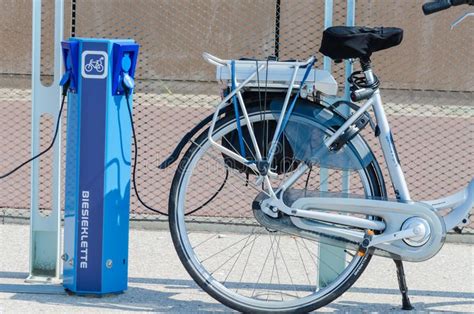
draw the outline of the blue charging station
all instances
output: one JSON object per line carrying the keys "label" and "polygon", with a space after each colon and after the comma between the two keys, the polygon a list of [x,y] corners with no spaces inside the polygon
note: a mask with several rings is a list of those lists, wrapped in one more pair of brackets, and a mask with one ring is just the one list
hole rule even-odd
{"label": "blue charging station", "polygon": [[132,129],[127,106],[132,106],[131,94],[128,104],[125,95],[127,89],[124,82],[132,89],[139,46],[132,40],[119,40],[80,38],[72,38],[62,42],[62,47],[65,70],[65,74],[61,83],[68,85],[67,140],[66,151],[65,210],[64,226],[63,285],[69,292],[82,295],[101,295],[122,292],[127,289],[128,265],[128,247]]}

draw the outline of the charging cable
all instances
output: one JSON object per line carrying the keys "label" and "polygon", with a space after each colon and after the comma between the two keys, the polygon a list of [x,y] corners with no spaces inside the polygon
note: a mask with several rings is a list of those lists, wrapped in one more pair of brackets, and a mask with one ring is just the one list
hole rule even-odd
{"label": "charging cable", "polygon": [[[132,173],[133,188],[134,188],[137,198],[142,205],[149,210],[168,217],[168,214],[152,207],[145,203],[140,196],[136,183],[136,169],[138,157],[138,147],[132,112],[131,113],[130,95],[134,87],[134,81],[132,77],[125,73],[122,81],[124,88],[128,112],[132,130],[134,147],[134,159]],[[57,118],[54,135],[51,143],[46,149],[16,167],[10,171],[0,176],[0,180],[9,176],[31,162],[45,154],[52,149],[56,141],[66,98],[70,83],[69,78],[64,82],[62,82],[63,87],[62,94],[62,99],[59,112]],[[226,175],[223,183],[212,197],[208,199],[205,203],[185,214],[185,215],[189,215],[201,209],[212,201],[222,190],[228,178],[228,171],[226,168]]]}
{"label": "charging cable", "polygon": [[[134,147],[134,158],[132,171],[132,175],[133,187],[135,191],[136,196],[138,200],[144,207],[153,212],[166,216],[168,216],[168,214],[150,206],[144,202],[140,196],[139,191],[136,184],[136,169],[138,157],[138,147],[135,129],[134,125],[133,116],[131,110],[130,95],[134,87],[134,80],[129,75],[125,73],[122,81],[125,93],[127,105],[128,112],[132,130]],[[185,212],[185,216],[190,215],[198,211],[209,204],[221,192],[225,185],[227,181],[229,173],[228,169],[226,169],[226,174],[224,180],[222,184],[218,189],[208,200],[198,207],[186,213]]]}
{"label": "charging cable", "polygon": [[69,88],[69,82],[66,82],[63,87],[62,98],[61,104],[57,119],[56,126],[54,134],[52,141],[48,147],[44,150],[38,154],[32,157],[26,161],[17,166],[17,167],[2,175],[0,175],[0,180],[5,178],[9,176],[36,159],[40,157],[49,151],[54,145],[58,134],[61,117],[64,106],[68,88]]}
{"label": "charging cable", "polygon": [[130,95],[134,87],[134,81],[132,77],[126,73],[124,73],[122,83],[124,88],[128,112],[132,130],[134,147],[134,157],[132,173],[132,182],[134,190],[138,200],[143,206],[149,210],[162,215],[167,216],[169,215],[163,212],[148,205],[141,199],[136,183],[136,170],[138,155],[138,147],[133,119],[133,116],[131,110]]}

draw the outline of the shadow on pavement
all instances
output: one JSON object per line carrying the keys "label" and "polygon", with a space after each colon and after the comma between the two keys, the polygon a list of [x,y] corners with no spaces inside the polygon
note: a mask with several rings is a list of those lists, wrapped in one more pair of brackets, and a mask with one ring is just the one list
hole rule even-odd
{"label": "shadow on pavement", "polygon": [[10,272],[0,271],[0,278],[17,279],[24,279],[28,277],[28,273],[24,272]]}
{"label": "shadow on pavement", "polygon": [[339,312],[352,313],[380,312],[403,313],[416,312],[423,311],[423,313],[433,312],[440,313],[466,313],[461,311],[445,310],[441,310],[440,307],[467,305],[474,304],[472,300],[448,302],[435,302],[431,303],[417,302],[412,302],[413,310],[411,311],[401,310],[401,299],[400,297],[400,304],[386,304],[380,303],[374,304],[370,304],[362,302],[348,301],[335,301],[326,307],[329,309],[333,309]]}
{"label": "shadow on pavement", "polygon": [[[193,300],[192,296],[197,294],[196,291],[197,287],[192,280],[181,281],[185,284],[177,283],[173,280],[163,280],[166,289],[181,290],[178,292],[160,291],[133,286],[137,281],[130,277],[130,285],[128,290],[123,294],[107,296],[101,298],[91,297],[69,296],[60,285],[31,284],[26,284],[22,281],[27,277],[28,273],[14,272],[0,272],[0,293],[9,293],[14,294],[9,299],[41,304],[58,305],[96,309],[111,310],[150,312],[216,312],[229,311],[229,309],[220,304],[197,300]],[[1,278],[8,279],[20,279],[22,283],[2,283]],[[183,292],[184,289],[193,289],[190,293]],[[185,299],[181,298],[185,295]]]}
{"label": "shadow on pavement", "polygon": [[[471,300],[471,302],[474,302],[474,293],[466,292],[450,292],[442,291],[420,290],[415,290],[409,289],[409,296],[424,296],[452,298],[465,298]],[[401,295],[398,289],[371,288],[370,288],[351,287],[349,292],[360,293],[380,294]]]}
{"label": "shadow on pavement", "polygon": [[[36,285],[1,283],[1,278],[10,279],[25,279],[28,273],[14,272],[0,272],[0,293],[14,293],[11,299],[55,305],[68,305],[78,307],[88,307],[98,309],[104,309],[131,311],[188,312],[229,311],[229,309],[219,304],[197,300],[193,300],[193,296],[197,296],[199,288],[192,280],[180,279],[168,279],[133,277],[129,278],[129,288],[126,293],[102,298],[67,296],[61,286],[55,285]],[[419,290],[409,290],[415,311],[423,310],[427,311],[434,310],[441,312],[440,308],[458,305],[474,305],[474,293],[466,292],[454,292]],[[380,303],[374,304],[340,299],[331,304],[326,308],[344,312],[375,311],[406,312],[401,310],[401,296],[399,304],[386,304]],[[400,296],[399,289],[370,288],[352,287],[348,293],[372,295],[375,301],[378,295],[389,295]],[[416,296],[440,298],[461,298],[465,300],[428,302],[416,302]],[[157,291],[160,289],[149,289],[135,286],[138,285],[155,285],[167,291]],[[454,312],[450,310],[445,312]]]}

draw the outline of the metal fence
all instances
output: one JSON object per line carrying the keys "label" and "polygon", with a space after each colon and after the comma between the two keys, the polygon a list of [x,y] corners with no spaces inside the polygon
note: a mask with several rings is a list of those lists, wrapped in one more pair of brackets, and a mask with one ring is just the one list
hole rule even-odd
{"label": "metal fence", "polygon": [[[161,171],[158,166],[169,154],[186,131],[210,113],[220,98],[219,87],[214,78],[214,68],[203,61],[201,55],[204,50],[223,58],[253,57],[262,58],[276,54],[282,59],[303,59],[316,54],[321,67],[322,57],[318,52],[323,26],[325,0],[242,0],[236,1],[214,0],[176,0],[172,1],[120,0],[88,0],[77,2],[75,14],[75,36],[133,38],[141,45],[137,74],[138,78],[134,106],[139,152],[137,171],[137,184],[143,199],[161,210],[167,211],[168,194],[175,166]],[[472,21],[466,22],[453,31],[449,31],[449,23],[462,12],[460,7],[428,18],[421,14],[421,1],[358,0],[356,8],[356,24],[372,26],[399,26],[405,30],[404,40],[400,47],[374,54],[373,64],[382,84],[382,94],[413,200],[432,199],[455,192],[465,186],[474,175],[474,52],[472,48]],[[1,46],[0,76],[0,174],[5,172],[30,155],[30,137],[31,0],[13,1],[0,0],[3,9],[0,14],[3,25],[0,35],[2,42],[11,44]],[[0,216],[28,216],[30,168],[26,167],[17,174],[0,182]],[[44,19],[43,37],[47,43],[42,50],[44,82],[49,83],[52,72],[52,41],[53,1],[43,1]],[[40,206],[47,213],[49,206],[51,155],[44,157],[41,168]],[[148,212],[138,203],[132,190],[132,218],[143,220],[165,219]],[[334,0],[333,25],[345,24],[346,1]],[[46,147],[51,139],[54,122],[54,117],[44,117],[41,147]],[[382,156],[376,140],[369,130],[364,133],[380,162]],[[66,35],[71,27],[72,13],[70,0],[66,2],[65,23]],[[342,86],[344,73],[342,65],[334,64],[333,71]],[[473,222],[467,232],[473,232]],[[387,183],[390,176],[384,172]]]}

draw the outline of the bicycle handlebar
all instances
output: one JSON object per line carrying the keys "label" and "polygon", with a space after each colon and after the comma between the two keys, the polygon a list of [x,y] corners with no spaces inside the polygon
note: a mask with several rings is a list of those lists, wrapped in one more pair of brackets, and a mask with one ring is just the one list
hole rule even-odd
{"label": "bicycle handlebar", "polygon": [[423,4],[422,8],[425,15],[433,14],[433,13],[441,11],[447,9],[451,7],[451,1],[449,0],[442,0],[440,1],[430,2]]}
{"label": "bicycle handlebar", "polygon": [[434,1],[423,4],[422,8],[425,15],[429,15],[449,8],[452,6],[456,6],[465,4],[474,5],[474,0],[436,0],[438,1]]}

